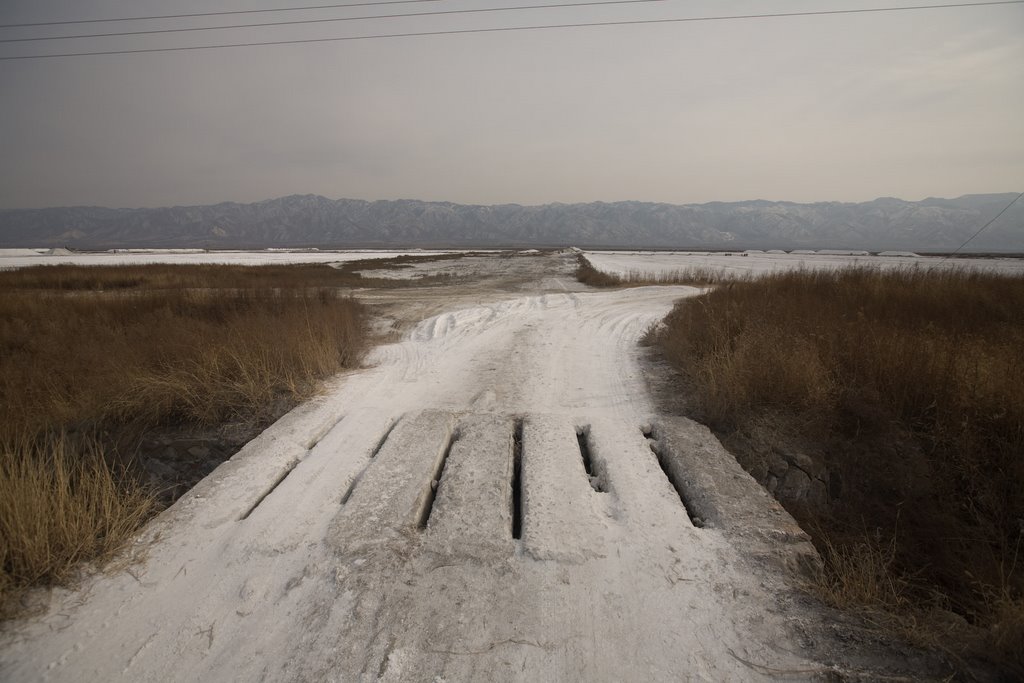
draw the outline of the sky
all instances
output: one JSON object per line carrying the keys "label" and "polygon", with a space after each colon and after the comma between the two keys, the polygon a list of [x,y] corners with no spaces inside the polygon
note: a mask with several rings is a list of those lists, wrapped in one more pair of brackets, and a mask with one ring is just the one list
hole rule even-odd
{"label": "sky", "polygon": [[[1024,189],[1024,4],[953,9],[460,34],[191,51],[0,61],[0,209],[83,205],[146,207],[256,201],[292,194],[318,194],[331,198],[436,200],[470,204],[534,204],[632,200],[677,203],[762,199],[799,201],[864,201],[888,195],[910,200]],[[400,18],[56,41],[0,42],[0,57],[11,56],[589,22],[627,21],[927,4],[892,0],[662,0],[614,5]],[[0,29],[0,39],[534,5],[561,4],[550,0],[423,0],[404,4],[170,20]],[[328,0],[51,0],[2,0],[0,24],[333,4]]]}

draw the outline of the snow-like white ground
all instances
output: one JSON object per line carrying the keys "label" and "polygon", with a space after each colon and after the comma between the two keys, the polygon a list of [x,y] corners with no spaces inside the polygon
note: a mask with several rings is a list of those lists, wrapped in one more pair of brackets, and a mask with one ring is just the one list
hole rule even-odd
{"label": "snow-like white ground", "polygon": [[[416,263],[402,264],[401,267],[373,268],[357,271],[361,275],[368,278],[376,278],[400,280],[414,280],[426,277],[443,275],[464,278],[470,278],[487,275],[493,270],[494,260],[491,255],[482,255],[488,252],[474,252],[474,254],[459,258],[445,259]],[[524,252],[519,256],[528,256],[532,255]]]}
{"label": "snow-like white ground", "polygon": [[887,268],[955,268],[978,269],[1007,274],[1024,274],[1024,258],[980,258],[958,257],[949,258],[918,256],[862,256],[783,253],[701,252],[593,251],[583,253],[594,267],[604,272],[623,276],[632,274],[667,277],[696,268],[737,275],[754,275],[795,269],[830,270],[853,266]]}
{"label": "snow-like white ground", "polygon": [[211,264],[256,265],[312,263],[331,263],[365,259],[382,259],[405,255],[425,255],[451,253],[447,251],[399,250],[390,251],[374,250],[318,251],[277,251],[273,250],[243,251],[138,250],[115,252],[84,252],[67,255],[56,255],[40,254],[28,249],[0,250],[0,270],[20,268],[31,266],[61,264],[118,266],[123,265],[172,264]]}
{"label": "snow-like white ground", "polygon": [[[787,580],[766,558],[787,562],[807,543],[786,514],[727,456],[707,429],[686,420],[657,415],[646,385],[637,340],[679,300],[699,290],[679,286],[588,292],[570,278],[575,259],[568,255],[494,259],[494,268],[520,269],[519,291],[445,290],[459,301],[448,308],[428,291],[383,291],[398,311],[441,306],[443,311],[409,327],[402,340],[376,348],[366,368],[334,379],[327,393],[279,420],[150,525],[140,543],[145,558],[126,569],[90,578],[80,590],[59,592],[44,615],[9,626],[0,640],[0,677],[5,681],[734,681],[820,678],[831,670],[808,658],[801,633],[827,628],[778,598]],[[699,492],[693,503],[708,524],[701,529],[691,521],[648,436],[676,467],[676,484]]]}
{"label": "snow-like white ground", "polygon": [[28,258],[34,258],[39,256],[40,252],[36,250],[24,248],[9,248],[5,249],[0,249],[0,259],[11,258],[17,258],[21,257]]}

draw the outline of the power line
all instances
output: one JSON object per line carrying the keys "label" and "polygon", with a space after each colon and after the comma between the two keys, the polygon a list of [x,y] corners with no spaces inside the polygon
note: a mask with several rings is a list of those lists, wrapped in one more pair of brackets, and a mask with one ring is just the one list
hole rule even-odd
{"label": "power line", "polygon": [[657,2],[664,2],[664,0],[603,0],[599,1],[488,8],[483,8],[390,14],[353,17],[329,18],[216,26],[148,30],[42,37],[35,37],[0,39],[0,43],[11,43],[56,40],[111,37],[233,29],[343,22],[383,19],[498,12],[615,5],[637,4]]}
{"label": "power line", "polygon": [[441,0],[380,0],[365,2],[297,7],[275,8],[195,13],[133,17],[125,17],[102,19],[72,20],[10,24],[1,24],[0,29],[12,28],[101,23],[187,18],[220,16],[295,11],[300,11],[390,5],[414,4],[428,2],[437,2]]}
{"label": "power line", "polygon": [[990,220],[965,241],[955,250],[943,258],[943,261],[955,255],[962,250],[965,246],[979,235],[997,220],[1019,200],[1024,196],[1024,191],[1016,197],[993,218]]}
{"label": "power line", "polygon": [[624,26],[735,20],[744,20],[875,13],[1005,5],[1024,4],[1024,0],[1000,0],[988,2],[925,5],[875,8],[776,13],[695,17],[681,18],[595,22],[446,30],[304,39],[158,48],[115,50],[0,57],[0,61],[152,53],[285,45],[436,36],[597,27]]}

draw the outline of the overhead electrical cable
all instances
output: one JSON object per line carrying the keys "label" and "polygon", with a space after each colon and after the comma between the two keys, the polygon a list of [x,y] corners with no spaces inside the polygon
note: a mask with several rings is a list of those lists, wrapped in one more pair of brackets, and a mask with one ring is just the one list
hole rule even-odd
{"label": "overhead electrical cable", "polygon": [[279,26],[344,22],[385,19],[501,12],[510,11],[537,10],[615,5],[646,4],[666,1],[664,0],[601,0],[586,2],[466,9],[348,17],[315,19],[215,26],[145,30],[88,34],[0,39],[0,43],[10,43],[55,40],[97,38],[219,30],[272,27]]}
{"label": "overhead electrical cable", "polygon": [[943,261],[959,253],[964,247],[978,236],[1004,214],[1019,200],[1024,196],[1024,191],[1016,197],[994,217],[986,223],[970,237],[966,240],[955,250],[943,258]]}
{"label": "overhead electrical cable", "polygon": [[296,11],[304,11],[390,5],[416,4],[430,2],[438,2],[442,0],[376,0],[378,1],[296,7],[287,7],[226,11],[134,17],[102,18],[94,19],[53,21],[10,24],[0,24],[0,29],[30,27],[121,22],[206,17]]}
{"label": "overhead electrical cable", "polygon": [[206,45],[58,53],[0,57],[0,61],[115,55],[206,50],[266,46],[305,44],[419,37],[580,28],[664,24],[740,20],[748,20],[893,12],[1024,4],[1024,0],[999,0],[984,2],[834,10],[694,17],[571,23],[524,26],[515,26],[376,34],[322,38],[267,41]]}

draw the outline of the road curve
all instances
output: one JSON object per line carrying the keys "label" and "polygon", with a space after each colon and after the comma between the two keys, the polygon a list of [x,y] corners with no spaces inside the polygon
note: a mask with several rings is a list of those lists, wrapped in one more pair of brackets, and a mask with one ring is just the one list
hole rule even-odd
{"label": "road curve", "polygon": [[18,623],[5,631],[0,670],[5,681],[469,681],[753,680],[784,677],[816,678],[828,672],[802,655],[787,616],[779,613],[775,595],[792,567],[814,556],[796,525],[730,458],[706,429],[691,422],[657,415],[642,377],[637,345],[640,335],[694,288],[651,287],[605,292],[571,292],[526,296],[444,312],[417,324],[403,341],[375,349],[367,368],[336,379],[328,393],[283,417],[150,525],[137,545],[145,557],[131,567],[90,578],[82,590],[59,592],[47,614]]}

